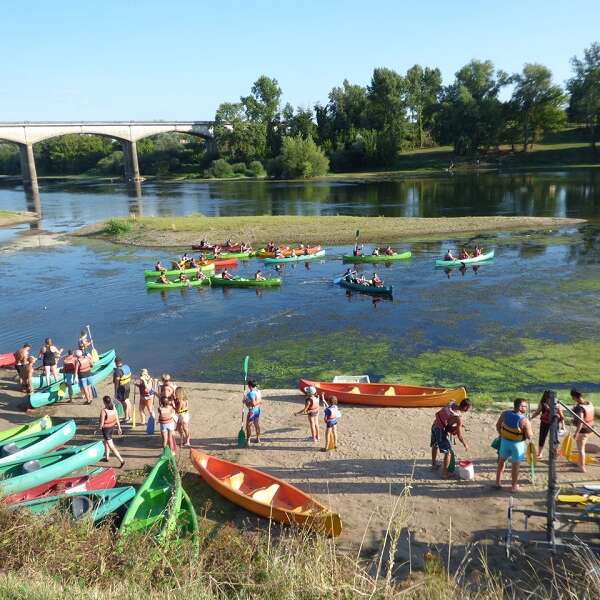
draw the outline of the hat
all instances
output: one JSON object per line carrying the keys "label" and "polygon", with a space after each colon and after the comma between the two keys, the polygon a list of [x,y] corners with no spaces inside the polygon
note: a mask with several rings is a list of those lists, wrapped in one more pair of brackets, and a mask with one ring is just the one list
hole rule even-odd
{"label": "hat", "polygon": [[75,354],[78,358],[79,357],[83,356],[83,352],[82,351],[78,349],[79,350],[76,350]]}
{"label": "hat", "polygon": [[312,395],[316,394],[317,390],[316,390],[315,386],[306,386],[304,389],[304,393],[311,395]]}

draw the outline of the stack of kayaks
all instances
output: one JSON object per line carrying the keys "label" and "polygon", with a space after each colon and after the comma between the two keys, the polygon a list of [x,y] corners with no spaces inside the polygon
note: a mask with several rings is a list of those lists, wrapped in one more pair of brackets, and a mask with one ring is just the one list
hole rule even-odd
{"label": "stack of kayaks", "polygon": [[408,259],[412,256],[411,250],[404,252],[391,255],[382,254],[378,255],[362,255],[358,256],[350,255],[343,255],[343,262],[360,263],[366,263],[389,262]]}
{"label": "stack of kayaks", "polygon": [[263,280],[258,280],[249,278],[235,277],[232,279],[226,279],[216,276],[210,278],[211,287],[252,287],[257,288],[276,287],[281,285],[281,278],[270,278]]}
{"label": "stack of kayaks", "polygon": [[345,277],[339,277],[334,280],[334,283],[339,285],[347,289],[373,295],[378,295],[393,296],[393,286],[378,286],[368,285],[346,281]]}
{"label": "stack of kayaks", "polygon": [[437,259],[435,262],[436,267],[441,267],[448,268],[466,266],[471,265],[475,265],[486,262],[490,261],[494,259],[495,253],[494,249],[490,252],[476,256],[471,258],[451,260]]}
{"label": "stack of kayaks", "polygon": [[316,259],[325,256],[326,253],[325,250],[319,250],[318,252],[306,254],[304,253],[297,255],[291,255],[286,257],[278,258],[264,258],[263,261],[267,264],[272,264],[287,263],[298,262]]}

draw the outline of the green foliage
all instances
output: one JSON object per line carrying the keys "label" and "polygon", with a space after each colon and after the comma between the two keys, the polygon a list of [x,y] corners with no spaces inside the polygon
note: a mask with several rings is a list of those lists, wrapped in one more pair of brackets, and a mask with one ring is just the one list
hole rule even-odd
{"label": "green foliage", "polygon": [[118,235],[130,232],[132,228],[132,224],[128,220],[115,218],[107,221],[104,228],[104,233],[110,235]]}
{"label": "green foliage", "polygon": [[104,137],[92,135],[69,134],[40,142],[34,146],[36,165],[39,174],[73,174],[85,172],[95,167],[99,160],[109,155],[120,147],[118,143]]}
{"label": "green foliage", "polygon": [[218,159],[213,161],[209,170],[209,175],[216,178],[229,178],[234,176],[234,172],[232,166],[224,159]]}
{"label": "green foliage", "polygon": [[267,173],[263,165],[260,161],[254,160],[256,161],[251,161],[248,165],[248,176],[253,177],[260,178],[265,177]]}
{"label": "green foliage", "polygon": [[284,137],[283,140],[281,153],[274,166],[277,175],[286,178],[308,178],[323,175],[327,173],[329,166],[329,161],[321,149],[316,144],[312,138],[305,139],[299,135],[295,137]]}
{"label": "green foliage", "polygon": [[20,159],[17,144],[5,143],[0,142],[0,173],[6,175],[18,175],[20,172]]}

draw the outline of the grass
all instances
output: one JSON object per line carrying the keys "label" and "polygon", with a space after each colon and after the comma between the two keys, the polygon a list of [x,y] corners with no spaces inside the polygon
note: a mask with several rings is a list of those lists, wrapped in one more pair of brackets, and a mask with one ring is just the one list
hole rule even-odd
{"label": "grass", "polygon": [[33,213],[27,212],[23,212],[0,210],[0,227],[8,226],[23,223],[31,222],[39,218]]}
{"label": "grass", "polygon": [[115,218],[101,224],[84,227],[75,235],[98,237],[133,245],[160,247],[171,247],[186,246],[202,238],[219,241],[229,238],[246,241],[258,247],[272,240],[279,243],[303,242],[307,244],[354,244],[356,231],[360,230],[360,242],[382,244],[402,239],[444,234],[450,235],[521,229],[533,230],[548,229],[585,222],[578,219],[559,219],[548,217],[502,217],[498,216],[482,217],[430,218],[331,216],[275,216],[269,215],[251,216],[209,217],[199,214],[184,216],[170,216]]}

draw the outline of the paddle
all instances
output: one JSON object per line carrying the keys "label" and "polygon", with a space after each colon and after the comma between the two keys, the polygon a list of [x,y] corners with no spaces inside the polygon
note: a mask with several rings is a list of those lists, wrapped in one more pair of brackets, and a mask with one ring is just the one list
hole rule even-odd
{"label": "paddle", "polygon": [[94,363],[98,361],[99,357],[97,350],[95,348],[93,340],[91,334],[91,330],[89,325],[86,326],[88,333],[88,335],[90,339],[90,342],[92,346],[92,353],[91,351],[92,360]]}
{"label": "paddle", "polygon": [[[244,407],[242,407],[241,426],[238,435],[238,447],[242,448],[246,446],[246,435],[244,425]],[[245,358],[243,363],[244,377],[243,389],[245,390],[247,379],[249,359],[248,354]]]}

